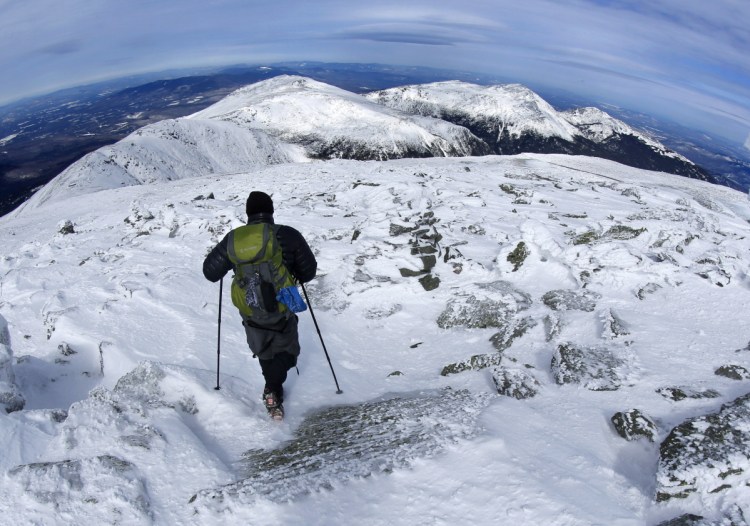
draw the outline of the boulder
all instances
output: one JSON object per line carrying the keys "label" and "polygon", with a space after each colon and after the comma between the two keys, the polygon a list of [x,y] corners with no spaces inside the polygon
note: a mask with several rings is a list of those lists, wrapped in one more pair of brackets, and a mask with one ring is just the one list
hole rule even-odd
{"label": "boulder", "polygon": [[729,513],[743,500],[745,507],[750,501],[747,496],[750,483],[750,398],[749,393],[722,406],[718,412],[688,419],[674,428],[660,446],[656,483],[656,500],[660,502],[685,499],[703,511],[717,513]]}
{"label": "boulder", "polygon": [[522,369],[512,369],[504,367],[497,367],[492,372],[492,378],[499,394],[519,399],[526,399],[531,398],[537,395],[541,386],[534,376]]}
{"label": "boulder", "polygon": [[617,390],[625,381],[628,374],[632,358],[626,349],[615,349],[604,347],[579,346],[568,342],[559,345],[552,358],[551,369],[553,376],[558,384],[579,384],[588,389],[595,391],[608,391]]}
{"label": "boulder", "polygon": [[639,409],[632,409],[625,411],[616,413],[610,418],[618,434],[622,437],[629,441],[637,440],[641,438],[646,438],[653,443],[658,431],[656,425],[651,418],[644,414]]}
{"label": "boulder", "polygon": [[557,311],[574,310],[578,310],[588,312],[593,312],[596,306],[596,302],[602,295],[588,290],[581,290],[577,291],[569,290],[554,290],[546,293],[542,298],[543,303],[553,310]]}

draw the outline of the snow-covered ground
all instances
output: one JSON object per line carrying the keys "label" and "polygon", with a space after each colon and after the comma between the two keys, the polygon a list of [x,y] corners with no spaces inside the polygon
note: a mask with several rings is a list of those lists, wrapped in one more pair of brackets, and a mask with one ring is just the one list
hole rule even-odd
{"label": "snow-covered ground", "polygon": [[[750,325],[750,204],[745,194],[677,176],[648,172],[593,158],[526,154],[518,156],[384,161],[333,161],[275,165],[251,172],[105,190],[49,203],[0,220],[0,314],[9,328],[0,341],[0,396],[12,390],[25,401],[24,409],[1,414],[0,513],[7,524],[83,524],[496,525],[654,525],[688,512],[715,523],[750,514],[750,454],[734,454],[730,471],[692,465],[696,491],[658,502],[655,494],[672,491],[658,448],[674,427],[690,418],[707,415],[750,391]],[[220,391],[216,387],[218,286],[203,280],[202,259],[226,231],[243,223],[245,197],[251,189],[273,193],[277,222],[293,225],[305,235],[319,259],[319,276],[306,287],[343,393],[339,396],[309,313],[302,313],[299,376],[293,371],[288,382],[287,418],[281,425],[270,420],[261,404],[262,376],[247,347],[239,319],[225,294],[222,313]],[[629,441],[616,433],[611,416],[637,408],[656,425],[655,437]],[[733,366],[740,380],[715,374],[722,366]]]}

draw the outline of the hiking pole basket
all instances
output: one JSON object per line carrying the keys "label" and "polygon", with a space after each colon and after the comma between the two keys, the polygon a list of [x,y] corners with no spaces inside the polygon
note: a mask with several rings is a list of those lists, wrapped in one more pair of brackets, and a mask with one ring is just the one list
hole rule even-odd
{"label": "hiking pole basket", "polygon": [[219,297],[218,316],[217,344],[217,381],[216,385],[215,390],[220,390],[219,378],[220,364],[220,356],[221,322],[222,304],[223,282],[223,276],[220,281]]}
{"label": "hiking pole basket", "polygon": [[318,334],[326,357],[333,376],[334,381],[337,389],[336,394],[342,394],[343,392],[340,388],[328,353],[318,324],[313,310],[312,305],[307,294],[304,284],[300,283],[305,299],[310,310],[311,315]]}

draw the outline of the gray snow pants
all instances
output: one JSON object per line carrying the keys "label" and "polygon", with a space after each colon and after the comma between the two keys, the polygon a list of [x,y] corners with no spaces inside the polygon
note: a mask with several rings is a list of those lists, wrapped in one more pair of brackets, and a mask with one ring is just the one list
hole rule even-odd
{"label": "gray snow pants", "polygon": [[287,371],[295,366],[300,352],[298,333],[298,320],[296,315],[292,315],[288,320],[283,320],[275,326],[268,328],[262,328],[243,318],[243,325],[245,329],[248,344],[254,355],[258,357],[266,384],[266,388],[276,393],[281,401],[283,401],[283,385],[287,376]]}

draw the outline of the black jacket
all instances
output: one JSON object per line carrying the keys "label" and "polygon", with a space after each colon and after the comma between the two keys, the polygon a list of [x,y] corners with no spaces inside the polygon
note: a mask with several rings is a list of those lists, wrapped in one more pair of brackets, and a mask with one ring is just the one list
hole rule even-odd
{"label": "black jacket", "polygon": [[[317,263],[313,253],[306,241],[300,232],[290,226],[280,225],[277,228],[277,239],[281,247],[284,264],[293,276],[301,283],[306,283],[315,277],[317,269]],[[228,256],[228,248],[229,234],[227,234],[211,251],[204,260],[203,269],[204,276],[210,281],[215,282],[219,281],[233,266]],[[248,224],[259,223],[274,223],[272,214],[261,213],[248,217]]]}

